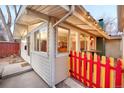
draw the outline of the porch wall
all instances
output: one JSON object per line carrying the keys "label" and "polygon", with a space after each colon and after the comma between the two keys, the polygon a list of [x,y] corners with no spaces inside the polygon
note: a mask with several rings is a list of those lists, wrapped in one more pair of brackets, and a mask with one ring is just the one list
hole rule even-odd
{"label": "porch wall", "polygon": [[32,33],[31,32],[29,36],[31,37],[30,52],[31,50],[30,57],[31,65],[36,73],[50,86],[51,86],[51,80],[50,82],[51,77],[50,68],[50,63],[48,53],[44,53],[40,51],[39,52],[34,50],[34,32],[38,30],[48,30],[48,24],[46,23],[40,26],[40,27],[33,30]]}
{"label": "porch wall", "polygon": [[[68,53],[59,53],[61,54],[56,53],[56,59],[55,66],[55,70],[56,71],[55,74],[56,72],[55,76],[56,74],[55,81],[56,84],[64,80],[68,77],[68,68],[69,70],[68,65],[68,54],[70,53],[66,52]],[[88,33],[83,32],[83,31],[72,26],[68,24],[63,23],[60,25],[58,26],[64,27],[70,30],[70,32],[73,31],[81,33],[82,32],[86,34]],[[79,51],[80,50],[79,47],[80,44],[79,43],[76,50]],[[56,39],[56,49],[57,47],[57,37]]]}
{"label": "porch wall", "polygon": [[34,70],[48,85],[52,84],[50,82],[50,66],[49,57],[44,55],[41,53],[36,52],[32,52],[31,55],[31,64]]}
{"label": "porch wall", "polygon": [[27,46],[27,44],[26,40],[21,40],[21,56],[23,59],[29,63],[30,63],[30,56],[29,58],[27,50],[25,50],[25,46]]}

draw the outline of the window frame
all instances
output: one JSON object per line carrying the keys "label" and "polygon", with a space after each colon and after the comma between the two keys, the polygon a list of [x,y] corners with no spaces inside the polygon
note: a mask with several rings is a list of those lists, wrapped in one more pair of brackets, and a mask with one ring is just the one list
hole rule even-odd
{"label": "window frame", "polygon": [[[64,56],[69,53],[69,48],[70,36],[70,29],[62,26],[57,26],[56,29],[56,54],[57,56],[61,55],[62,56],[63,55]],[[60,28],[68,30],[68,34],[67,43],[67,52],[59,52],[58,49],[58,28]]]}
{"label": "window frame", "polygon": [[[49,37],[48,24],[47,23],[43,23],[41,26],[41,27],[34,31],[34,36],[33,34],[34,37],[34,51],[36,53],[41,53],[47,56],[48,56],[49,48],[48,50],[49,46],[48,43],[49,43],[48,39],[49,41]],[[35,35],[36,37],[35,33],[36,33],[40,34],[40,30],[42,33],[41,29],[45,26],[43,25],[46,25],[46,28],[43,28],[47,30],[46,33],[47,31],[47,40],[46,38],[47,44],[46,42],[47,46],[46,52],[42,51],[39,50],[40,49],[40,39],[39,42],[38,41],[39,45],[39,47],[38,52],[37,50],[36,48],[35,50],[36,46],[35,44],[36,44],[38,44],[36,43],[35,42],[36,42],[36,41],[35,37],[36,39]]]}

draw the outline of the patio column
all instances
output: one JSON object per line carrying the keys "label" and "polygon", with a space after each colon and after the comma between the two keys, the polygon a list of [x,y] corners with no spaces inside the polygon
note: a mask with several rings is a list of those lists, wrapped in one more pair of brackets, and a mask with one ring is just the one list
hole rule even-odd
{"label": "patio column", "polygon": [[49,40],[49,45],[48,43],[49,49],[49,55],[50,69],[50,83],[51,81],[50,87],[55,87],[55,52],[56,54],[55,49],[55,42],[56,44],[55,39],[55,29],[53,27],[54,19],[52,18],[51,17],[48,24],[49,28],[49,36],[48,34]]}
{"label": "patio column", "polygon": [[78,31],[76,34],[76,51],[80,51],[80,33]]}

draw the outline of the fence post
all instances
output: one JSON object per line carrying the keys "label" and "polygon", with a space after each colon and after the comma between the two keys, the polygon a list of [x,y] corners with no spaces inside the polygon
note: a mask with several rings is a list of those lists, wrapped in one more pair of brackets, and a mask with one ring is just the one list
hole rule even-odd
{"label": "fence post", "polygon": [[[105,67],[103,66],[101,66],[101,87],[104,88],[105,86]],[[102,56],[101,64],[104,65],[106,64],[106,57],[104,56]]]}
{"label": "fence post", "polygon": [[77,57],[76,59],[77,55],[76,57],[76,51],[74,51],[74,78],[78,79],[76,77],[76,76],[77,72],[76,74],[77,70]]}
{"label": "fence post", "polygon": [[83,76],[82,81],[83,83],[84,81],[84,52],[82,52],[82,78]]}
{"label": "fence post", "polygon": [[105,88],[109,88],[110,86],[110,60],[107,56],[106,63],[105,76]]}
{"label": "fence post", "polygon": [[97,88],[100,88],[100,74],[101,70],[100,65],[101,67],[100,62],[100,56],[97,56],[97,71],[96,84]]}
{"label": "fence post", "polygon": [[[87,80],[90,80],[90,54],[91,53],[87,52],[87,70],[86,68],[87,72]],[[87,86],[90,86],[90,82],[87,82]]]}
{"label": "fence post", "polygon": [[120,58],[117,62],[116,68],[116,72],[115,85],[116,88],[120,88],[122,84],[122,64]]}
{"label": "fence post", "polygon": [[[110,69],[110,87],[113,88],[114,86],[114,81],[113,83],[114,79],[114,70],[112,69]],[[114,67],[114,58],[110,57],[110,66],[113,67]]]}
{"label": "fence post", "polygon": [[72,75],[73,64],[72,61],[72,51],[70,51],[70,56],[69,54],[70,60],[70,62],[69,71],[71,77]]}
{"label": "fence post", "polygon": [[79,52],[79,79],[82,83],[82,63],[81,52]]}
{"label": "fence post", "polygon": [[89,87],[92,88],[93,79],[92,81],[93,77],[93,63],[92,54],[90,52],[90,68],[89,72],[90,70],[89,75],[89,80],[90,82]]}
{"label": "fence post", "polygon": [[87,63],[86,65],[87,59],[86,53],[84,53],[84,85],[87,85],[86,78],[86,73],[87,73],[86,69]]}
{"label": "fence post", "polygon": [[[93,72],[93,80],[94,84],[96,84],[96,77],[97,73],[96,75],[97,71],[97,65],[95,64],[97,61],[97,55],[98,54],[94,53],[94,59],[93,70],[94,74]],[[96,87],[97,86],[95,86],[95,87]]]}

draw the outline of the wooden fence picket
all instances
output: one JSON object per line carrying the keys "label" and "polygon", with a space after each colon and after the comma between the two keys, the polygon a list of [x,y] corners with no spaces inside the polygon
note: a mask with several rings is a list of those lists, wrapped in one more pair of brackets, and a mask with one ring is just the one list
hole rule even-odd
{"label": "wooden fence picket", "polygon": [[87,73],[86,69],[87,63],[87,57],[85,52],[84,55],[84,66],[83,64],[84,68],[84,82],[83,82],[86,87],[87,85],[87,80],[86,82],[87,76],[86,78]]}
{"label": "wooden fence picket", "polygon": [[120,88],[122,85],[122,61],[121,63],[120,58],[117,62],[116,68],[116,72],[115,85],[116,88]]}
{"label": "wooden fence picket", "polygon": [[[82,77],[82,82],[84,82],[84,60],[82,60],[82,69],[81,67],[82,71],[82,75],[83,79]],[[82,54],[82,58],[84,59],[84,52],[80,53]]]}
{"label": "wooden fence picket", "polygon": [[81,80],[82,76],[82,63],[81,56],[81,52],[79,52],[79,61],[78,59],[79,63],[79,79],[82,83],[82,78]]}
{"label": "wooden fence picket", "polygon": [[[110,71],[110,86],[111,88],[114,87],[115,84],[114,79],[114,70],[112,68]],[[110,66],[113,67],[114,67],[114,58],[110,57]]]}
{"label": "wooden fence picket", "polygon": [[97,74],[96,79],[96,87],[99,88],[100,88],[100,75],[101,69],[100,60],[100,56],[97,56],[97,70],[96,68],[97,73],[96,76]]}
{"label": "wooden fence picket", "polygon": [[73,66],[73,62],[72,58],[73,60],[72,54],[73,54],[71,50],[70,52],[70,66],[69,64],[70,67],[69,68],[70,76],[72,76]]}
{"label": "wooden fence picket", "polygon": [[[88,51],[87,56],[87,62],[88,60],[87,65],[87,78],[89,81],[90,77],[89,79],[90,73],[90,53]],[[91,85],[90,84],[90,82],[87,82],[87,86]]]}
{"label": "wooden fence picket", "polygon": [[109,88],[110,86],[110,60],[107,56],[106,60],[106,64],[105,73],[105,88]]}
{"label": "wooden fence picket", "polygon": [[89,77],[89,82],[90,80],[89,87],[92,88],[93,86],[92,87],[93,83],[92,85],[93,82],[93,63],[92,54],[90,52],[90,64]]}
{"label": "wooden fence picket", "polygon": [[108,88],[115,87],[117,88],[124,87],[124,63],[123,63],[124,61],[120,59],[118,60],[117,61],[115,66],[115,63],[114,58],[110,57],[111,58],[103,56],[100,59],[100,56],[95,53],[94,52],[94,56],[93,57],[91,53],[78,52],[74,51],[70,51],[69,58],[70,56],[69,61],[69,65],[68,63],[69,71],[69,76],[73,77],[83,83],[85,86],[89,87],[93,88],[91,87],[102,88]]}
{"label": "wooden fence picket", "polygon": [[[93,66],[93,83],[96,84],[96,75],[97,71],[96,68],[97,70],[97,65],[95,63]],[[98,54],[94,53],[94,62],[97,62],[97,55]]]}
{"label": "wooden fence picket", "polygon": [[[105,67],[103,65],[101,68],[101,87],[104,88],[105,86]],[[106,63],[106,57],[104,56],[102,56],[101,64],[105,65]]]}
{"label": "wooden fence picket", "polygon": [[77,61],[76,56],[76,51],[74,51],[74,77],[76,78],[77,66],[77,64],[76,59]]}

